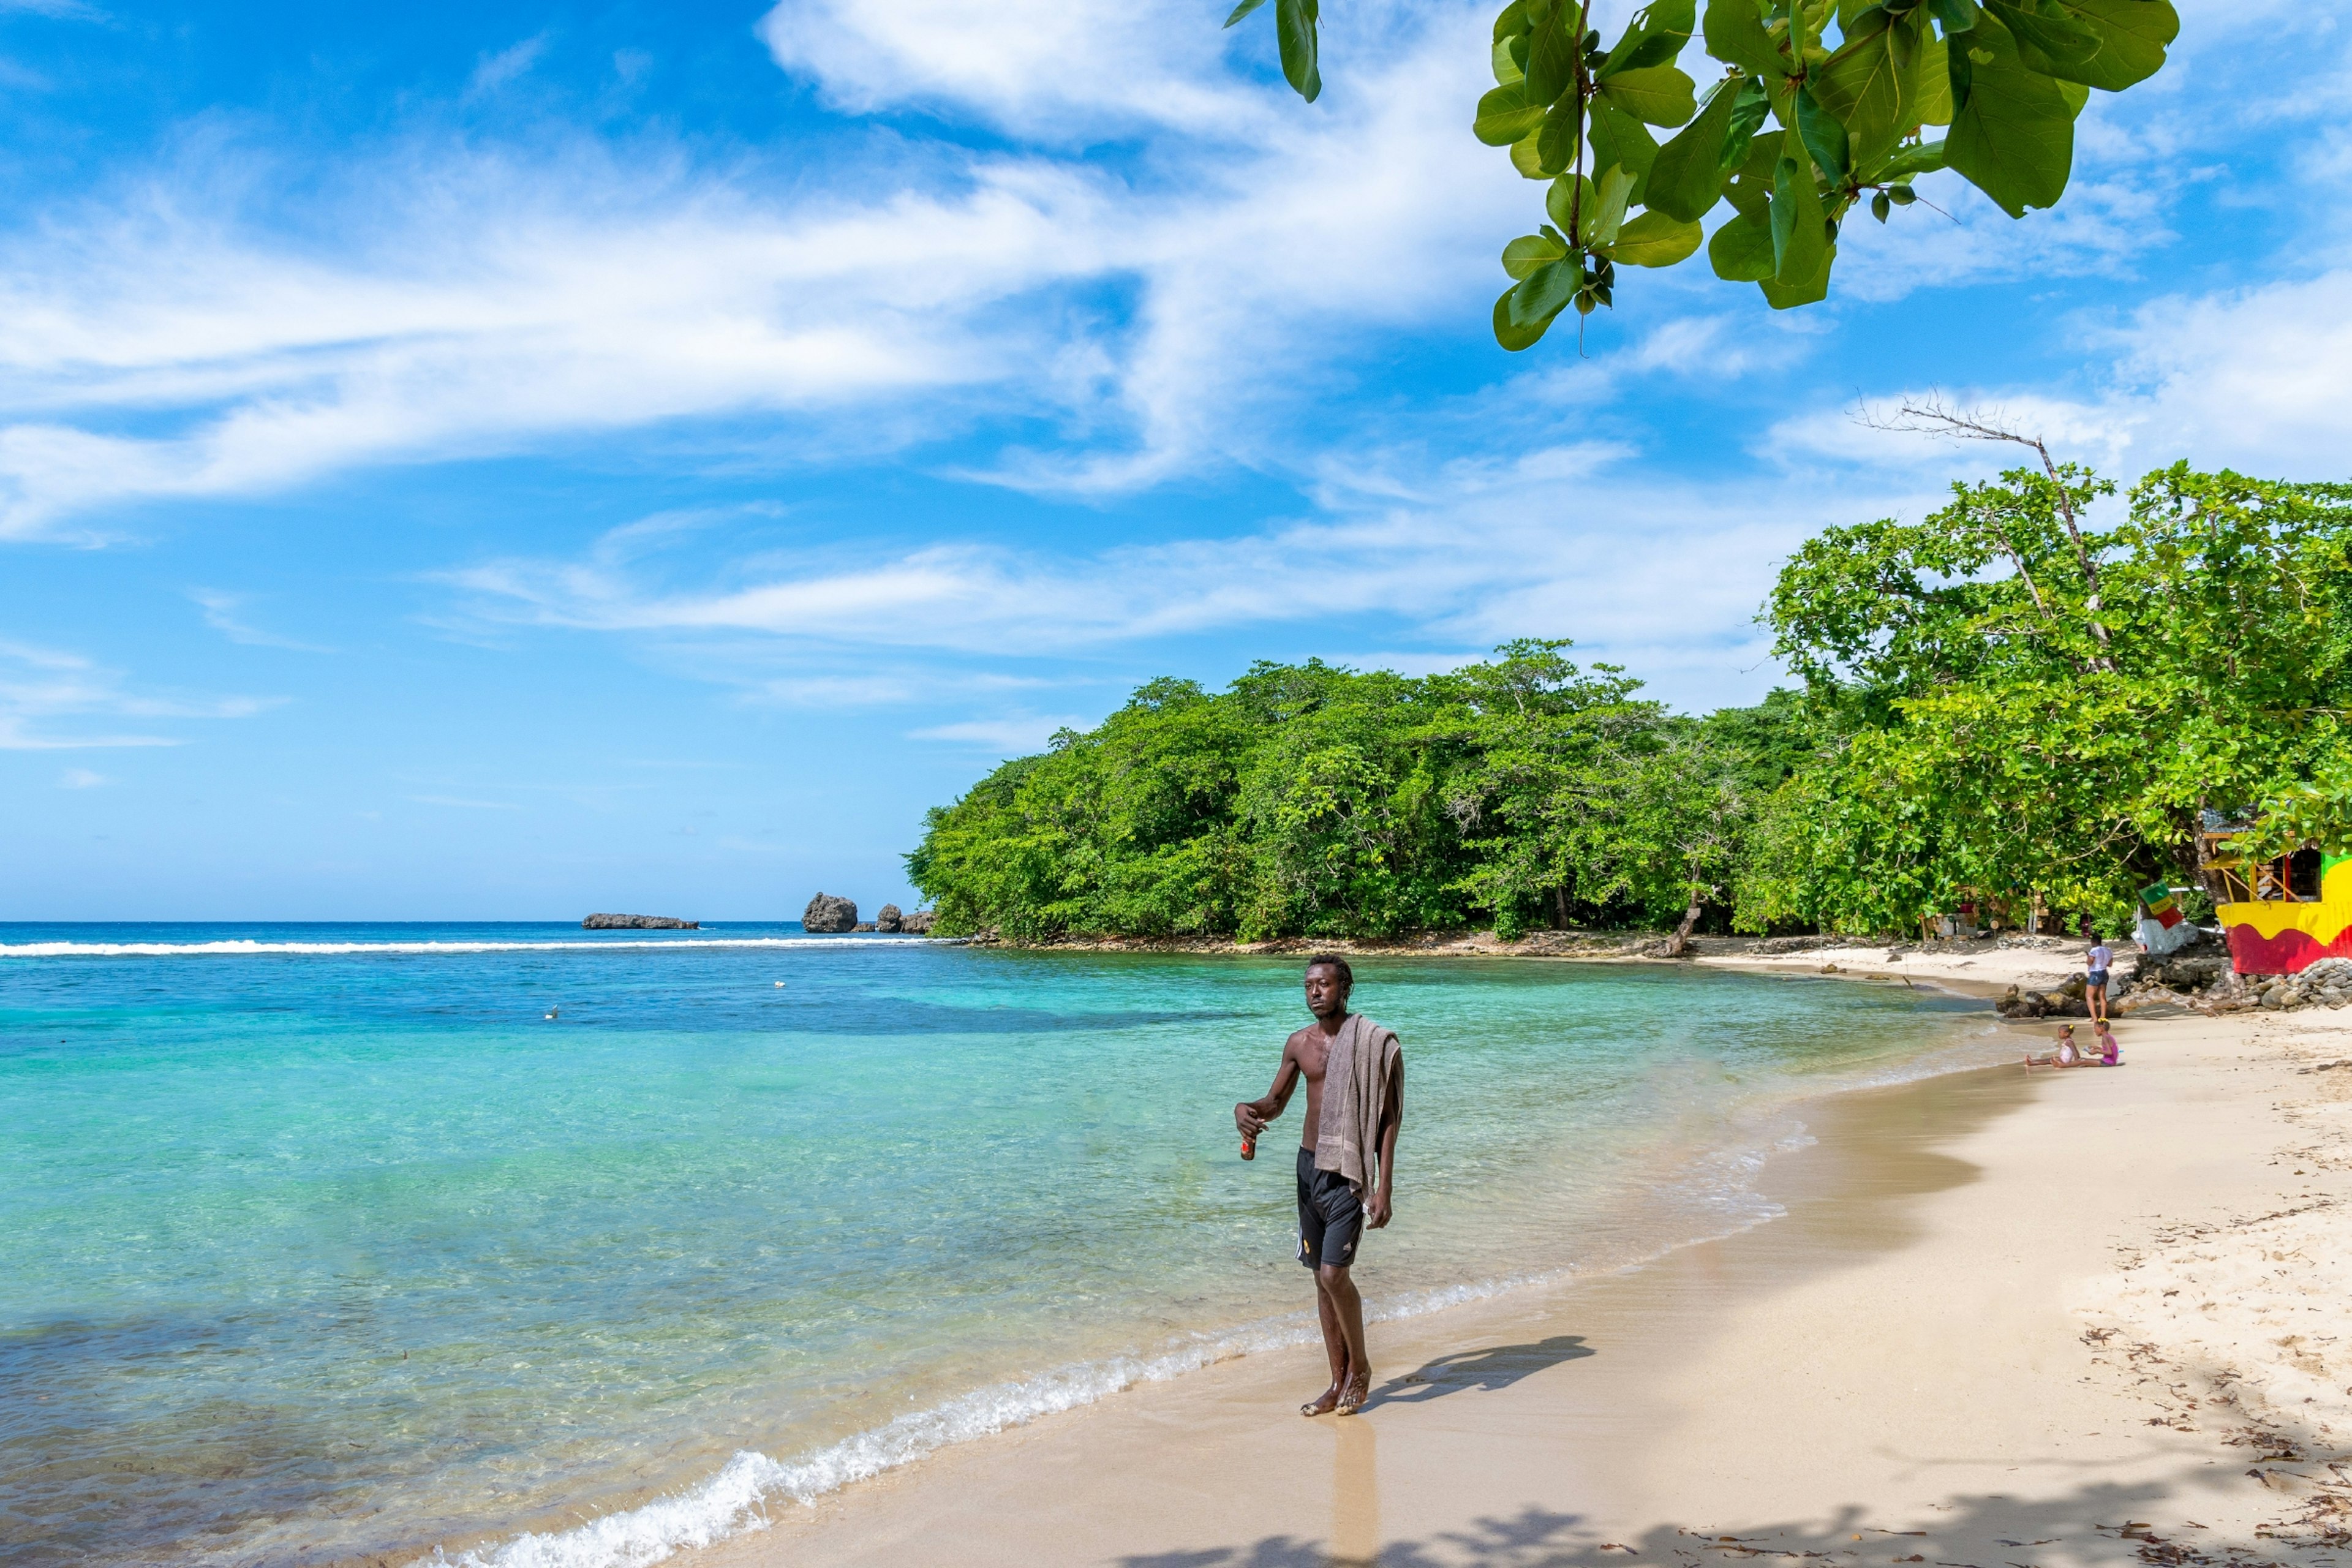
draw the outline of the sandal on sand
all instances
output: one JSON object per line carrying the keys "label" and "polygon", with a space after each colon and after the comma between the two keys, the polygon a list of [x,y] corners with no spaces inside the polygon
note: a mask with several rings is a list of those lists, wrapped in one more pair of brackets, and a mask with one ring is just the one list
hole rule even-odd
{"label": "sandal on sand", "polygon": [[1361,1410],[1368,1402],[1370,1394],[1369,1374],[1349,1379],[1348,1386],[1341,1394],[1334,1411],[1339,1415],[1351,1415]]}

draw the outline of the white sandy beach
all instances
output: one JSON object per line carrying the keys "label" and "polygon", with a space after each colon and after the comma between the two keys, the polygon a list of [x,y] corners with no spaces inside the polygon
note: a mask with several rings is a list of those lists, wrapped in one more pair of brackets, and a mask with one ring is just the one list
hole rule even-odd
{"label": "white sandy beach", "polygon": [[[2352,1037],[2327,1013],[2126,1022],[2124,1070],[1975,1072],[1822,1102],[1816,1147],[1780,1162],[1764,1179],[1787,1217],[1633,1271],[1374,1328],[1381,1397],[1354,1420],[1301,1420],[1294,1406],[1324,1382],[1318,1352],[1255,1355],[967,1446],[803,1508],[778,1508],[772,1528],[700,1553],[709,1564],[1084,1563],[1156,1565],[1694,1563],[1717,1558],[2048,1568],[2080,1563],[2352,1562],[2345,1458],[2352,1453],[2352,1292],[2342,1198],[2352,1190]],[[2064,972],[2066,955],[2031,949],[1955,977],[1993,984]],[[1377,1249],[1362,1279],[1378,1305]]]}

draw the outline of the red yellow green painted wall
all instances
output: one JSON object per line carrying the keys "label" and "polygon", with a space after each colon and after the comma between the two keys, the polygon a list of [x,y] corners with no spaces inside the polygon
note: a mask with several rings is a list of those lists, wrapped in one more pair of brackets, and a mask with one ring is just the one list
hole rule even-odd
{"label": "red yellow green painted wall", "polygon": [[2352,956],[2352,856],[2336,856],[2323,860],[2320,899],[2315,902],[2265,900],[2219,905],[2216,913],[2226,932],[2234,969],[2241,973],[2295,973],[2324,956]]}

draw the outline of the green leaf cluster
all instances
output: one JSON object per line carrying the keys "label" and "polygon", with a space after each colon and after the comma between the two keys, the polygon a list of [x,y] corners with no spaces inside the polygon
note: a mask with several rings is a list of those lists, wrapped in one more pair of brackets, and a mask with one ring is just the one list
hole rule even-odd
{"label": "green leaf cluster", "polygon": [[[1705,249],[1718,278],[1757,284],[1775,310],[1825,299],[1844,220],[1864,202],[1881,223],[1912,203],[1917,176],[1949,167],[2015,217],[2057,204],[2071,176],[2075,121],[2093,89],[2120,92],[2160,70],[2180,22],[2168,0],[1653,0],[1608,47],[1590,26],[1591,0],[1509,0],[1494,20],[1489,54],[1496,85],[1477,100],[1471,129],[1479,141],[1505,150],[1521,175],[1546,184],[1546,224],[1504,247],[1509,287],[1493,307],[1493,332],[1507,350],[1532,347],[1563,312],[1612,305],[1616,266],[1671,267]],[[1283,68],[1293,88],[1311,101],[1317,95],[1317,0],[1276,0]],[[1718,69],[1704,89],[1679,63],[1694,37]],[[1264,2],[1242,0],[1226,21],[1229,27]],[[1729,209],[1707,236],[1704,225],[1719,207]]]}

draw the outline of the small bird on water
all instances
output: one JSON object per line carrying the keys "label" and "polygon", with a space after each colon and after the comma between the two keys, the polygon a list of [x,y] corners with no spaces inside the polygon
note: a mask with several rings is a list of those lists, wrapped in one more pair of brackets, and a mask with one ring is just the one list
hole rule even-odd
{"label": "small bird on water", "polygon": [[559,1016],[559,1009],[551,1008],[544,1015],[545,1020],[556,1020]]}

